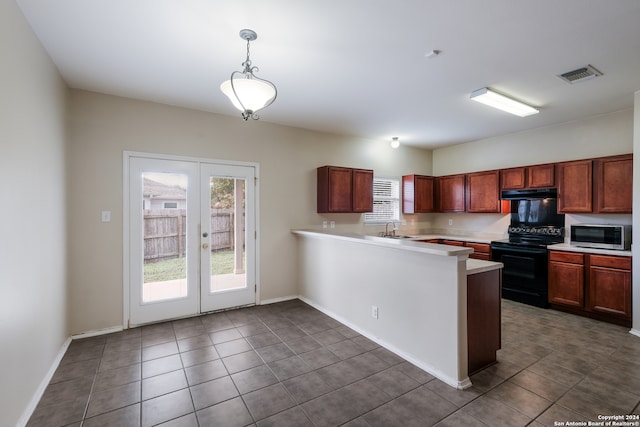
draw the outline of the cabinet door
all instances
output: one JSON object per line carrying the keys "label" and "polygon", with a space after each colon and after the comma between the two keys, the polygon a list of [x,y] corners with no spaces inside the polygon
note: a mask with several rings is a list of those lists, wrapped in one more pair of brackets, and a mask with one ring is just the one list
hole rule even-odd
{"label": "cabinet door", "polygon": [[433,177],[423,176],[415,176],[415,207],[416,213],[426,213],[434,211],[434,185],[435,180]]}
{"label": "cabinet door", "polygon": [[580,264],[574,264],[552,261],[549,264],[549,283],[548,296],[550,304],[558,304],[580,308],[584,307],[584,266]]}
{"label": "cabinet door", "polygon": [[371,170],[353,169],[353,174],[352,178],[353,182],[353,186],[352,211],[360,213],[373,211],[373,171]]}
{"label": "cabinet door", "polygon": [[558,190],[558,199],[557,204],[559,213],[590,213],[593,209],[592,172],[592,160],[577,161],[561,163],[557,165]]}
{"label": "cabinet door", "polygon": [[597,312],[624,318],[631,319],[631,272],[628,270],[623,270],[605,267],[593,266],[590,269],[588,302],[587,309],[594,312]]}
{"label": "cabinet door", "polygon": [[351,212],[352,208],[352,170],[349,168],[330,166],[325,166],[317,169],[317,213],[340,212]]}
{"label": "cabinet door", "polygon": [[542,165],[537,165],[528,167],[527,180],[527,188],[546,188],[555,187],[555,164],[546,164]]}
{"label": "cabinet door", "polygon": [[471,173],[466,175],[466,211],[476,213],[501,213],[501,207],[499,185],[499,170],[485,172]]}
{"label": "cabinet door", "polygon": [[506,190],[515,189],[524,189],[526,186],[526,168],[522,167],[506,169],[500,170],[501,176],[501,188]]}
{"label": "cabinet door", "polygon": [[604,213],[632,213],[632,186],[633,162],[631,154],[624,156],[618,156],[610,158],[596,159],[594,167],[595,178],[594,176],[597,195],[596,201],[597,205],[597,212]]}
{"label": "cabinet door", "polygon": [[402,197],[403,203],[403,213],[408,214],[434,212],[435,210],[434,196],[435,184],[435,177],[416,175],[407,175],[402,177],[403,183],[402,189],[403,193]]}
{"label": "cabinet door", "polygon": [[438,187],[438,210],[441,212],[465,212],[465,175],[452,175],[448,176],[438,177],[437,181]]}

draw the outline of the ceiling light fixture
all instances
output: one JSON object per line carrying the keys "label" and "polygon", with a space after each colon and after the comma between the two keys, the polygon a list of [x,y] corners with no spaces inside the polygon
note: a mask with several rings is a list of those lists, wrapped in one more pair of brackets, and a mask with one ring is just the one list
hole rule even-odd
{"label": "ceiling light fixture", "polygon": [[525,117],[530,115],[539,113],[538,109],[506,96],[498,93],[486,87],[485,88],[479,89],[471,93],[470,98],[473,100],[521,117]]}
{"label": "ceiling light fixture", "polygon": [[259,71],[258,67],[252,65],[250,58],[250,42],[257,39],[257,33],[249,29],[242,29],[239,34],[241,38],[247,42],[247,47],[246,60],[242,63],[243,71],[236,71],[232,72],[230,79],[222,83],[220,87],[221,91],[228,97],[236,108],[241,111],[243,119],[246,121],[250,118],[258,121],[259,117],[256,113],[272,104],[276,98],[277,94],[277,90],[274,84],[267,80],[255,76],[254,72]]}
{"label": "ceiling light fixture", "polygon": [[400,145],[399,138],[397,137],[392,137],[392,140],[390,145],[393,149],[397,149]]}

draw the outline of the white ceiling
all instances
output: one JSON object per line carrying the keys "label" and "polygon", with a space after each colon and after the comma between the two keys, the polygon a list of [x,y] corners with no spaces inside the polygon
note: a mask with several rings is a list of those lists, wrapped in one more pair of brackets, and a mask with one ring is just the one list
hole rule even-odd
{"label": "white ceiling", "polygon": [[[430,148],[525,130],[633,107],[633,93],[640,89],[640,1],[634,0],[290,0],[17,0],[27,19],[70,87],[204,110],[242,118],[219,89],[220,83],[242,67],[246,46],[237,33],[246,27],[258,32],[258,39],[251,43],[251,60],[261,70],[255,74],[274,82],[278,89],[277,102],[261,112],[261,121],[386,141],[398,135],[402,143]],[[541,114],[520,118],[468,100],[471,91],[488,86],[540,107]],[[555,76],[585,65],[590,63],[605,75],[571,86]],[[443,53],[429,60],[425,54],[435,48]]]}

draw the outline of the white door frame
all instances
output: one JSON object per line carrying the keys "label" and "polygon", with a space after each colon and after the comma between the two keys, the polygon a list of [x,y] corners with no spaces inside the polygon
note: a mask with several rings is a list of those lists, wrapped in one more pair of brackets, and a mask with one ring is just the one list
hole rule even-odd
{"label": "white door frame", "polygon": [[170,155],[143,152],[129,151],[123,151],[123,236],[123,259],[122,263],[123,279],[123,328],[126,329],[130,328],[130,289],[131,287],[129,269],[129,264],[131,255],[129,241],[130,228],[129,175],[129,165],[131,157],[136,157],[163,160],[170,160],[203,163],[209,163],[227,165],[247,166],[255,168],[255,231],[255,282],[256,287],[255,298],[255,304],[259,304],[261,291],[260,278],[260,205],[259,189],[260,183],[260,174],[259,163],[253,162],[230,161],[226,160],[194,157]]}

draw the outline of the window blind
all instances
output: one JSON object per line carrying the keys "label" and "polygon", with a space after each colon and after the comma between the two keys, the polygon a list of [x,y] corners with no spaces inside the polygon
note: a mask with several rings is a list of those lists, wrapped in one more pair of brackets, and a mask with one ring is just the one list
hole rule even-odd
{"label": "window blind", "polygon": [[373,212],[365,213],[364,223],[375,223],[395,221],[399,221],[400,199],[399,180],[391,178],[374,178],[373,185]]}

